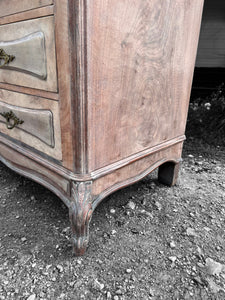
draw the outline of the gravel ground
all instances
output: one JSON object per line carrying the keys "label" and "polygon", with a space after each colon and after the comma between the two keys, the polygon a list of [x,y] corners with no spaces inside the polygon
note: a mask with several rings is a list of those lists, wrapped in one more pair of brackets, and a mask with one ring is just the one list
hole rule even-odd
{"label": "gravel ground", "polygon": [[26,299],[30,300],[53,299],[112,299],[116,300],[129,299],[203,299],[225,299],[225,244],[224,233],[225,211],[225,148],[205,145],[190,137],[185,143],[182,166],[178,184],[170,189],[157,182],[157,171],[138,183],[115,193],[102,202],[95,212],[90,227],[90,240],[89,247],[84,257],[78,258],[71,255],[70,232],[67,208],[55,195],[41,186],[16,174],[0,163],[0,300]]}

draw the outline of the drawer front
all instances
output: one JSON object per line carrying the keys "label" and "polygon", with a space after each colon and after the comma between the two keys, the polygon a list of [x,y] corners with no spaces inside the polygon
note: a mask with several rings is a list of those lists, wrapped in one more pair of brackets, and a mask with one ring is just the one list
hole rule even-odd
{"label": "drawer front", "polygon": [[0,0],[0,17],[9,15],[29,10],[36,8],[45,6],[53,4],[53,0]]}
{"label": "drawer front", "polygon": [[53,16],[41,18],[0,26],[0,49],[1,65],[4,66],[0,68],[0,82],[34,88],[53,92],[57,92],[57,82],[56,59],[55,49],[54,28],[54,20]]}
{"label": "drawer front", "polygon": [[59,160],[62,160],[61,145],[60,130],[59,117],[58,102],[34,96],[16,93],[4,90],[0,90],[0,132],[23,143]]}

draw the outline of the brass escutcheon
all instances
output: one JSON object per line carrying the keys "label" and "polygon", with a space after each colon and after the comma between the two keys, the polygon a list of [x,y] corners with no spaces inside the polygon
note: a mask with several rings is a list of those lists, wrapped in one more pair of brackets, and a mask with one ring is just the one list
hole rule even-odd
{"label": "brass escutcheon", "polygon": [[13,55],[8,55],[1,47],[0,50],[0,60],[4,60],[4,62],[1,66],[0,64],[0,68],[4,67],[5,66],[11,62],[15,59],[15,56]]}
{"label": "brass escutcheon", "polygon": [[[12,129],[16,126],[24,123],[24,121],[19,119],[12,111],[8,111],[10,112],[6,112],[0,113],[0,115],[6,119],[6,125],[7,129]],[[12,120],[13,122],[10,121]]]}

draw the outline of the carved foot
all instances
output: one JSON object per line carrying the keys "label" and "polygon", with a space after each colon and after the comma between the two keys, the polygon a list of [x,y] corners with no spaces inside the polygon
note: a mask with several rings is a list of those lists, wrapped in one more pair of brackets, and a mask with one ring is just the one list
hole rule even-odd
{"label": "carved foot", "polygon": [[92,184],[91,182],[80,182],[76,183],[73,183],[72,190],[72,197],[69,212],[72,230],[72,239],[73,251],[76,256],[80,256],[84,254],[88,245],[89,237],[89,224],[93,212],[92,205],[92,196],[91,192]]}
{"label": "carved foot", "polygon": [[181,163],[167,162],[165,163],[159,167],[158,176],[158,180],[159,182],[169,186],[172,186],[176,184],[178,177],[178,176],[180,164]]}

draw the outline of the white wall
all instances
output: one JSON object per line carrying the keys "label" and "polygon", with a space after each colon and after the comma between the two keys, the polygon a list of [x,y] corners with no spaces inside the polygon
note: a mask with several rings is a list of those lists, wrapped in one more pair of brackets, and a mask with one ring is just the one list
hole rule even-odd
{"label": "white wall", "polygon": [[[205,0],[202,23],[199,45],[196,63],[196,67],[221,67],[225,68],[225,0]],[[197,0],[191,0],[194,1],[199,1]]]}

